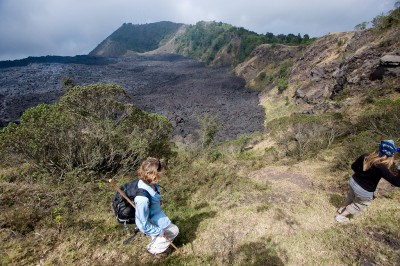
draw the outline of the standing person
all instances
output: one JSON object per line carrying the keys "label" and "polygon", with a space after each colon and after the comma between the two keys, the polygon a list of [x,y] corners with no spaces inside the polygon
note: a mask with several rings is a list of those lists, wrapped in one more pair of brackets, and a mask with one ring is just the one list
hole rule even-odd
{"label": "standing person", "polygon": [[146,190],[151,197],[141,196],[136,196],[134,202],[136,207],[135,216],[135,223],[139,230],[146,235],[151,236],[151,241],[147,246],[148,252],[159,258],[167,256],[167,250],[170,245],[168,240],[173,241],[180,231],[177,226],[171,222],[169,218],[164,213],[161,208],[161,204],[162,198],[158,184],[158,182],[162,177],[165,171],[165,165],[157,159],[153,158],[147,158],[141,165],[137,172],[139,177],[138,188]]}
{"label": "standing person", "polygon": [[395,152],[400,150],[395,145],[393,140],[383,140],[379,146],[379,152],[375,152],[371,154],[364,154],[355,160],[351,166],[351,167],[354,172],[353,176],[349,180],[350,189],[345,200],[340,208],[338,209],[336,219],[337,222],[345,222],[349,221],[348,214],[357,215],[365,209],[370,204],[373,199],[376,188],[381,178],[383,178],[395,186],[400,187],[400,165],[397,165],[397,176],[395,175],[389,170],[394,163],[394,156]]}

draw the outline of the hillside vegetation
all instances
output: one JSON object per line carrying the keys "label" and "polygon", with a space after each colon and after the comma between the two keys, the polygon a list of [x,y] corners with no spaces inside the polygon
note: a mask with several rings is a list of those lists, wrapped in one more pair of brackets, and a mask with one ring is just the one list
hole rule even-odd
{"label": "hillside vegetation", "polygon": [[212,65],[235,65],[244,61],[257,46],[267,43],[269,44],[278,43],[292,45],[309,44],[312,40],[306,33],[303,38],[299,35],[289,34],[288,35],[280,34],[276,36],[272,33],[260,34],[241,28],[235,27],[229,24],[218,22],[206,22],[202,21],[188,27],[184,34],[178,37],[176,41],[176,51],[181,54],[198,58]]}
{"label": "hillside vegetation", "polygon": [[311,38],[306,34],[303,36],[291,34],[286,35],[280,34],[276,36],[272,33],[260,34],[224,23],[220,22],[209,22],[201,21],[193,25],[187,25],[169,22],[160,22],[141,25],[134,25],[130,23],[125,23],[96,47],[89,55],[103,57],[127,56],[133,53],[144,53],[159,49],[165,45],[173,46],[168,51],[196,58],[215,66],[226,66],[235,65],[244,61],[258,45],[267,43],[272,44],[278,43],[292,45],[306,45],[316,39]]}
{"label": "hillside vegetation", "polygon": [[[267,129],[268,134],[260,133],[245,135],[236,140],[212,145],[212,141],[201,143],[168,145],[168,126],[162,118],[136,110],[131,106],[123,104],[123,92],[118,87],[98,84],[85,87],[71,87],[60,101],[53,105],[41,105],[25,112],[20,125],[9,125],[0,135],[3,150],[1,164],[1,248],[4,252],[0,261],[5,265],[84,265],[88,264],[107,265],[123,264],[144,265],[316,265],[326,264],[343,265],[366,262],[389,265],[400,259],[398,238],[400,233],[398,225],[400,192],[384,186],[369,210],[349,224],[335,224],[333,219],[335,211],[346,191],[350,160],[361,150],[373,150],[375,145],[371,139],[396,138],[400,101],[387,102],[359,119],[357,123],[343,123],[340,116],[313,117],[301,116],[278,120]],[[180,253],[175,252],[161,262],[144,252],[148,237],[139,234],[128,246],[121,243],[130,235],[115,221],[110,203],[115,193],[105,180],[113,176],[120,185],[134,178],[137,162],[148,155],[163,158],[169,161],[167,176],[162,181],[165,211],[180,228],[180,234],[176,240]],[[212,139],[212,128],[203,127]],[[377,128],[371,128],[366,121],[374,122]],[[297,145],[292,145],[291,138],[298,138]],[[114,108],[99,108],[99,104],[109,106]],[[80,101],[82,96],[89,96],[85,102]],[[95,110],[108,110],[105,114]]]}
{"label": "hillside vegetation", "polygon": [[[235,140],[215,143],[213,137],[218,126],[210,119],[203,119],[201,133],[207,139],[200,142],[170,143],[170,125],[164,117],[143,112],[125,102],[123,89],[115,85],[105,84],[66,87],[66,94],[55,105],[40,105],[24,112],[20,125],[11,124],[0,132],[0,143],[2,147],[0,176],[1,204],[0,236],[1,264],[10,265],[290,265],[400,265],[400,191],[383,182],[378,187],[376,198],[368,209],[349,223],[339,224],[334,221],[335,213],[349,188],[347,182],[351,174],[350,163],[361,153],[374,151],[380,139],[392,139],[399,145],[400,99],[398,67],[381,65],[379,60],[383,54],[399,54],[399,8],[375,19],[373,28],[353,33],[336,33],[322,37],[305,47],[265,44],[258,46],[235,70],[252,86],[261,92],[261,101],[266,110],[265,131],[241,136]],[[164,198],[163,207],[166,213],[181,230],[175,242],[181,252],[174,252],[164,260],[158,260],[145,252],[149,238],[139,234],[128,246],[121,243],[130,236],[112,215],[111,202],[114,192],[104,180],[111,177],[120,185],[135,177],[136,163],[147,156],[155,156],[168,160],[168,173],[161,182]],[[381,69],[379,79],[371,74]],[[200,51],[203,44],[199,43],[193,51]]]}

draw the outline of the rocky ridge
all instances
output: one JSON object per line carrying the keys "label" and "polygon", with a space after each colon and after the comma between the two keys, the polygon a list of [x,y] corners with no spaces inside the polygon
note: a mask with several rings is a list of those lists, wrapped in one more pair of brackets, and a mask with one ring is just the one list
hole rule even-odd
{"label": "rocky ridge", "polygon": [[[400,73],[400,68],[397,63],[400,55],[400,29],[396,28],[383,34],[378,34],[370,30],[350,32],[332,33],[318,39],[308,47],[288,47],[280,45],[263,45],[254,50],[249,60],[237,66],[234,71],[240,76],[244,78],[250,87],[259,74],[273,64],[277,64],[284,59],[292,60],[293,64],[289,74],[289,86],[287,90],[280,94],[267,85],[264,89],[262,95],[262,101],[268,101],[272,105],[277,101],[287,97],[296,108],[297,112],[317,113],[334,111],[345,112],[364,97],[367,93],[377,87],[382,87],[387,82],[393,84],[396,91],[400,91],[399,83]],[[334,101],[336,96],[344,90],[350,92],[347,98],[340,107]]]}

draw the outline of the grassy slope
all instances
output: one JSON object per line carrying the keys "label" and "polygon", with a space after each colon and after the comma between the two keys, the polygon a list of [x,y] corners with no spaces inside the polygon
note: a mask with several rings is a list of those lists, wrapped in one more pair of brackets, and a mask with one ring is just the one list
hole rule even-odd
{"label": "grassy slope", "polygon": [[[127,237],[122,225],[117,224],[113,217],[110,202],[114,193],[111,188],[101,183],[90,183],[74,187],[63,186],[56,188],[44,184],[27,182],[29,173],[24,180],[9,182],[4,177],[13,175],[2,170],[2,201],[12,205],[2,204],[1,261],[5,265],[58,265],[112,265],[116,263],[140,265],[147,264],[188,265],[345,265],[370,261],[380,265],[394,265],[393,262],[400,262],[398,222],[400,218],[398,210],[400,195],[399,190],[378,190],[385,193],[377,198],[366,212],[348,224],[338,224],[334,222],[335,211],[345,192],[348,172],[331,172],[327,158],[320,156],[315,159],[293,164],[265,161],[264,147],[250,152],[239,152],[237,142],[218,147],[220,154],[215,162],[215,151],[202,152],[194,157],[180,155],[171,167],[169,174],[162,184],[165,188],[165,211],[180,228],[181,232],[176,241],[181,254],[175,252],[165,260],[159,261],[146,254],[145,247],[149,239],[141,234],[128,245],[121,245]],[[129,179],[119,180],[121,184]],[[56,215],[62,216],[58,221]]]}

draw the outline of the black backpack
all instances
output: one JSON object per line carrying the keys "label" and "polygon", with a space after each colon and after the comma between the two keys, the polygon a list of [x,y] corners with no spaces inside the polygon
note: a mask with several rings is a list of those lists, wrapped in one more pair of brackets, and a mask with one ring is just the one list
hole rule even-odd
{"label": "black backpack", "polygon": [[[135,208],[118,192],[117,191],[113,200],[112,204],[116,218],[119,223],[130,224],[135,224]],[[144,189],[138,188],[138,184],[139,180],[136,180],[129,182],[120,187],[120,188],[133,203],[136,196],[146,196],[149,200],[149,205],[151,201],[149,192]]]}

